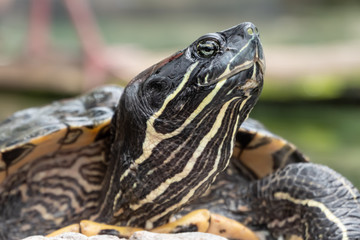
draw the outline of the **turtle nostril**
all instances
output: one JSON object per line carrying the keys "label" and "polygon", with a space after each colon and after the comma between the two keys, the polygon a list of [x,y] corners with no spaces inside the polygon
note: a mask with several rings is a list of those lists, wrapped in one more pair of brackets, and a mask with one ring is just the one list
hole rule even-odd
{"label": "turtle nostril", "polygon": [[259,37],[259,32],[257,27],[253,24],[249,22],[245,25],[244,31],[245,29],[245,34],[251,37],[255,35],[255,36]]}
{"label": "turtle nostril", "polygon": [[248,27],[246,30],[246,31],[250,36],[254,35],[259,36],[259,32],[257,27],[251,26],[252,27]]}
{"label": "turtle nostril", "polygon": [[248,29],[247,27],[247,32],[249,35],[253,35],[254,33],[253,29],[250,27]]}

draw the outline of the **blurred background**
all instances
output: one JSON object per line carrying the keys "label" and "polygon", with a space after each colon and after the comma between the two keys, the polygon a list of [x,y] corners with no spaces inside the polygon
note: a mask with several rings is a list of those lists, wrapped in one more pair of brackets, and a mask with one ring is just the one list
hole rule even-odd
{"label": "blurred background", "polygon": [[20,109],[37,105],[42,105],[61,98],[75,96],[96,86],[109,83],[124,84],[142,70],[174,52],[187,46],[198,37],[206,33],[225,29],[244,21],[251,21],[259,28],[267,61],[267,69],[263,94],[251,115],[265,124],[268,129],[294,143],[315,162],[326,164],[348,177],[356,186],[360,187],[360,22],[360,1],[356,0],[221,0],[181,0],[107,0],[99,1],[76,0],[0,0],[0,120]]}

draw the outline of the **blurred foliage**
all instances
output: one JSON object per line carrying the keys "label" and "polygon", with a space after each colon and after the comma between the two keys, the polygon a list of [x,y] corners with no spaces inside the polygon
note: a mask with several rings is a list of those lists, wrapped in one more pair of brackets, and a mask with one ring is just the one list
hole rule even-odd
{"label": "blurred foliage", "polygon": [[359,135],[360,131],[360,126],[359,122],[360,116],[359,106],[356,104],[344,104],[333,102],[302,102],[304,101],[296,102],[292,101],[286,102],[272,102],[260,101],[252,112],[251,117],[255,118],[262,122],[271,131],[295,144],[302,151],[310,157],[311,161],[328,165],[346,176],[360,189],[359,161],[360,151],[360,139]]}
{"label": "blurred foliage", "polygon": [[[356,39],[360,38],[359,16],[360,6],[360,1],[315,1],[273,0],[237,1],[231,0],[221,1],[211,0],[185,1],[139,0],[135,1],[127,0],[107,0],[105,1],[91,1],[100,26],[106,40],[109,44],[130,43],[153,49],[176,49],[187,46],[190,41],[205,33],[231,26],[244,21],[252,21],[260,28],[263,44],[321,44],[321,43]],[[2,54],[10,51],[14,53],[19,51],[26,41],[26,36],[29,11],[28,1],[16,0],[9,11],[4,11],[0,16],[0,50]],[[65,49],[70,52],[78,48],[78,40],[61,0],[53,0],[52,37],[52,46],[56,48]]]}
{"label": "blurred foliage", "polygon": [[302,99],[313,100],[318,100],[325,99],[329,100],[334,99],[342,99],[351,100],[355,102],[360,102],[360,72],[355,68],[353,72],[345,74],[328,74],[324,73],[320,75],[311,76],[303,76],[296,79],[292,79],[292,81],[277,81],[267,78],[265,84],[265,86],[261,97],[262,101],[271,100],[285,101]]}

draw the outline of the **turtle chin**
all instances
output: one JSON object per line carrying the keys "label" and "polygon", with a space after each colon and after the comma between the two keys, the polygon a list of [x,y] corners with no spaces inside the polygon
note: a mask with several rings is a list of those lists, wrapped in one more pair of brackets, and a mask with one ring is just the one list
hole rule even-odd
{"label": "turtle chin", "polygon": [[258,96],[261,92],[263,85],[263,69],[261,64],[258,63],[260,62],[255,62],[252,67],[251,67],[247,73],[247,77],[244,82],[241,83],[240,88],[240,89],[244,91],[245,95],[253,95],[254,91],[257,90],[257,94]]}
{"label": "turtle chin", "polygon": [[263,74],[261,69],[257,63],[254,63],[251,67],[247,69],[240,72],[236,73],[227,79],[228,83],[228,84],[232,86],[229,90],[228,94],[239,96],[247,98],[252,98],[250,97],[256,98],[259,96],[262,90],[263,84]]}

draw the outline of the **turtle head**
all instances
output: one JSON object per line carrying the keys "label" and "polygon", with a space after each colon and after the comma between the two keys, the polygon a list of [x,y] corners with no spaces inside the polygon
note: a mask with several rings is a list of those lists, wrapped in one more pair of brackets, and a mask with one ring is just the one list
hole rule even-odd
{"label": "turtle head", "polygon": [[180,51],[147,69],[133,79],[125,90],[124,99],[128,96],[127,106],[139,117],[142,122],[151,118],[156,118],[157,131],[166,132],[171,132],[189,118],[192,112],[199,110],[199,106],[205,104],[204,100],[208,101],[211,96],[220,101],[207,102],[206,112],[218,108],[231,99],[257,98],[261,91],[265,64],[263,52],[257,28],[251,23],[244,23],[221,32],[206,34],[198,39],[185,49]]}
{"label": "turtle head", "polygon": [[162,222],[183,205],[202,194],[216,177],[228,164],[232,151],[236,131],[252,109],[261,91],[265,66],[263,53],[257,29],[252,23],[244,23],[224,31],[204,35],[187,47],[146,70],[133,79],[125,89],[120,101],[113,121],[114,137],[109,160],[119,166],[110,167],[114,179],[112,183],[114,203],[113,207],[115,222],[124,221],[130,225],[143,226],[146,220],[156,225]]}
{"label": "turtle head", "polygon": [[[204,119],[200,127],[206,127],[204,116],[217,112],[227,103],[231,105],[229,109],[241,105],[239,125],[254,105],[262,89],[265,62],[257,28],[251,23],[246,22],[221,32],[207,34],[199,38],[189,46],[145,70],[137,76],[128,84],[120,101],[118,113],[125,117],[131,126],[130,131],[138,129],[137,137],[141,142],[147,133],[154,133],[169,134],[180,131],[185,124],[193,122],[189,126],[195,126],[200,119]],[[124,126],[124,121],[119,122]],[[199,119],[191,122],[195,118]],[[215,117],[216,113],[211,115]]]}

